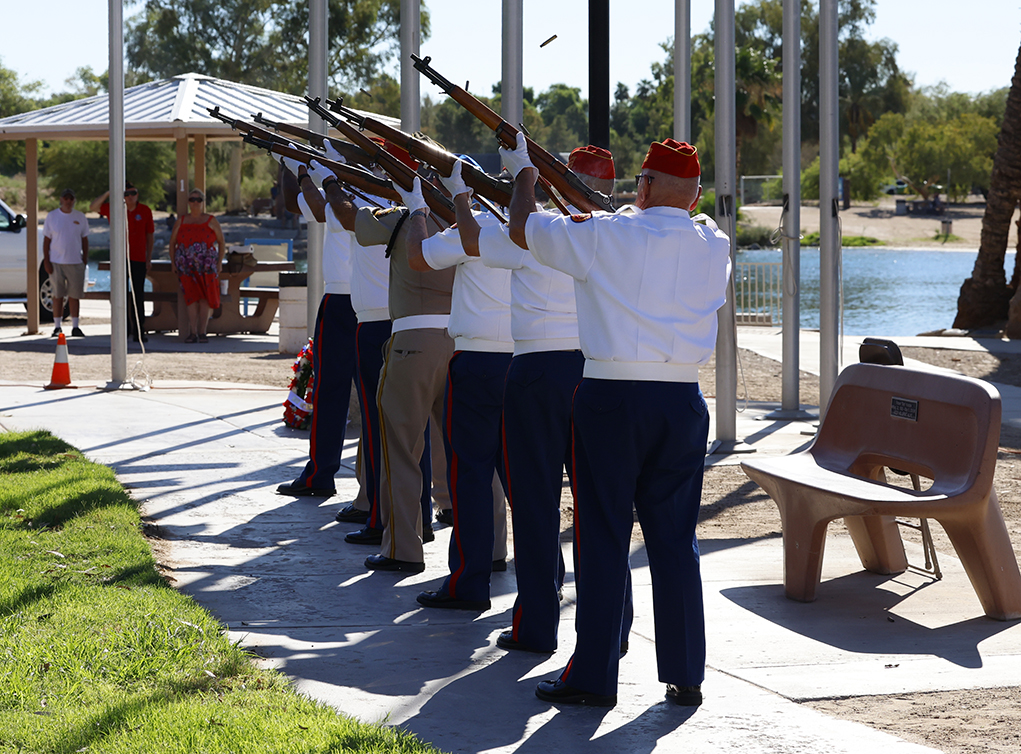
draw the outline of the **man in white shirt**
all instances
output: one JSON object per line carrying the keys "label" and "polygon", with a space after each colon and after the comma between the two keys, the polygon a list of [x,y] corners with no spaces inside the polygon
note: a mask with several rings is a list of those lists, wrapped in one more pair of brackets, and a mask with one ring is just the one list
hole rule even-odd
{"label": "man in white shirt", "polygon": [[[571,404],[574,392],[582,377],[584,358],[580,349],[574,282],[570,276],[539,263],[532,255],[512,242],[503,226],[491,226],[477,230],[477,246],[469,254],[480,253],[485,265],[511,270],[512,328],[515,346],[504,392],[504,428],[506,473],[514,525],[515,576],[519,590],[512,610],[512,628],[500,634],[496,644],[503,649],[548,653],[556,651],[560,616],[560,594],[565,570],[560,541],[560,504],[564,471],[574,477],[570,456]],[[567,164],[589,188],[611,196],[616,176],[611,152],[591,145],[573,150]],[[632,614],[629,582],[621,638],[622,649],[626,649]],[[469,223],[458,222],[463,236]]]}
{"label": "man in white shirt", "polygon": [[724,303],[730,272],[729,240],[713,226],[699,225],[689,215],[701,195],[700,168],[695,147],[670,139],[652,144],[643,164],[635,205],[615,212],[562,216],[534,212],[535,171],[521,137],[516,151],[504,150],[504,160],[516,178],[510,218],[510,238],[540,261],[575,278],[580,343],[585,357],[584,376],[573,401],[577,614],[577,643],[574,655],[559,678],[538,683],[535,695],[556,704],[616,705],[619,648],[633,511],[637,511],[652,572],[658,672],[669,700],[684,706],[701,705],[705,658],[705,635],[698,548],[695,536],[708,431],[708,411],[698,386],[698,367],[709,360],[715,344],[718,308]]}
{"label": "man in white shirt", "polygon": [[72,319],[72,337],[85,337],[79,326],[79,301],[83,297],[86,268],[88,260],[88,221],[83,213],[75,209],[75,192],[68,187],[61,193],[59,210],[47,214],[44,224],[43,243],[44,268],[50,277],[53,290],[52,301],[55,327],[51,336],[60,335],[65,297],[69,299],[69,306]]}

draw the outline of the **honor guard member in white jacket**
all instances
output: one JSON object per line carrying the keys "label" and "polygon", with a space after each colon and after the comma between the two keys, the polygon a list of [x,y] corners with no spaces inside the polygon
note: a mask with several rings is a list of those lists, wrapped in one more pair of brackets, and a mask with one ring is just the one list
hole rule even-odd
{"label": "honor guard member in white jacket", "polygon": [[[512,627],[498,636],[497,645],[505,649],[549,653],[556,651],[560,612],[560,591],[565,573],[560,541],[560,505],[564,471],[573,476],[570,457],[571,405],[573,394],[582,377],[584,358],[580,349],[574,282],[570,276],[546,266],[511,241],[504,226],[489,226],[478,231],[477,250],[486,266],[511,270],[512,330],[515,346],[504,392],[505,471],[513,519],[515,571],[518,592],[512,612]],[[573,150],[567,164],[591,188],[611,196],[616,177],[611,152],[591,145]],[[626,645],[632,615],[629,587],[622,629],[622,647]],[[458,222],[463,235],[466,223]]]}
{"label": "honor guard member in white jacket", "polygon": [[724,304],[730,271],[729,239],[714,226],[695,223],[689,215],[701,195],[699,163],[695,147],[670,139],[652,144],[643,163],[635,205],[612,213],[560,216],[534,212],[534,182],[538,173],[530,165],[523,137],[506,160],[516,177],[510,222],[511,238],[545,264],[569,274],[575,281],[581,347],[587,361],[573,403],[575,483],[576,613],[577,646],[561,677],[537,684],[536,696],[554,703],[613,706],[616,702],[619,648],[633,510],[638,511],[652,576],[658,674],[671,701],[686,706],[700,705],[705,659],[705,628],[696,530],[708,429],[708,411],[698,386],[698,367],[712,355],[717,329],[717,310]]}
{"label": "honor guard member in white jacket", "polygon": [[[448,486],[452,503],[453,525],[448,558],[450,573],[438,590],[421,592],[416,600],[423,606],[484,611],[490,608],[490,577],[494,562],[494,471],[503,477],[501,424],[504,382],[513,351],[510,309],[510,271],[487,268],[478,257],[466,255],[457,227],[425,238],[428,210],[416,182],[416,192],[406,198],[410,209],[424,208],[425,216],[413,213],[407,244],[412,270],[455,269],[448,334],[455,339],[455,350],[449,363],[444,401],[444,438],[448,462]],[[493,214],[471,211],[469,191],[460,176],[460,161],[450,178],[439,178],[454,199],[459,227],[463,223],[500,224]],[[501,514],[506,518],[501,499]]]}
{"label": "honor guard member in white jacket", "polygon": [[[308,220],[326,223],[328,245],[340,244],[348,248],[351,267],[351,301],[357,320],[355,336],[356,387],[360,407],[361,423],[360,451],[358,474],[360,488],[358,498],[364,501],[364,509],[358,509],[351,502],[337,513],[337,520],[342,523],[364,524],[362,531],[349,533],[344,539],[357,543],[380,544],[383,527],[378,505],[381,471],[378,408],[376,398],[383,346],[390,337],[391,326],[388,307],[388,287],[389,263],[382,245],[366,248],[358,245],[353,233],[344,228],[326,200],[324,191],[312,183],[320,184],[333,174],[318,164],[311,173],[293,159],[283,158],[284,165],[297,175],[302,190],[298,200],[299,208]],[[376,202],[372,206],[366,200],[355,200],[358,206],[386,207],[389,203],[380,197],[369,197]],[[326,141],[327,157],[345,164],[345,158],[334,150]],[[290,187],[289,175],[283,183],[286,200]],[[301,179],[310,174],[312,181]]]}
{"label": "honor guard member in white jacket", "polygon": [[[357,322],[351,301],[351,251],[348,237],[327,232],[324,240],[323,257],[324,295],[319,306],[314,332],[313,365],[316,387],[313,393],[313,408],[310,435],[309,460],[295,481],[279,485],[276,492],[287,495],[329,497],[335,494],[334,476],[340,467],[352,385],[356,372],[355,342]],[[318,219],[300,192],[295,198],[285,193],[285,198],[297,199],[300,210],[310,222],[324,222],[322,213]],[[298,176],[299,188],[316,194],[320,191],[312,182],[312,177],[303,171]],[[298,163],[291,159],[286,167],[297,175]]]}
{"label": "honor guard member in white jacket", "polygon": [[[424,570],[423,534],[431,540],[431,524],[423,514],[422,494],[423,474],[419,464],[426,449],[426,431],[431,416],[441,421],[445,370],[453,350],[453,342],[446,331],[450,310],[450,299],[454,270],[416,272],[408,264],[406,244],[413,213],[404,206],[387,210],[357,209],[335,179],[322,182],[330,204],[345,229],[353,230],[361,247],[386,243],[390,261],[388,306],[393,329],[380,375],[377,397],[381,423],[381,445],[384,473],[381,480],[380,507],[384,526],[380,553],[366,558],[365,567],[374,570],[420,572]],[[385,148],[416,168],[418,163],[393,144]],[[426,234],[442,229],[434,219],[428,220]]]}

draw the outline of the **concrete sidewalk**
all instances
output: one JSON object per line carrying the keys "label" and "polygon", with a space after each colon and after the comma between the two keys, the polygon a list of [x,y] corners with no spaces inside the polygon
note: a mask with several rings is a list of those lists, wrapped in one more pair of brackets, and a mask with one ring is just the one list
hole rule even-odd
{"label": "concrete sidewalk", "polygon": [[[940,583],[912,571],[892,578],[863,573],[848,537],[831,532],[818,601],[807,605],[783,598],[781,539],[704,541],[703,568],[709,649],[704,705],[693,712],[667,703],[656,676],[649,572],[643,548],[633,552],[636,616],[628,655],[621,662],[619,704],[612,710],[552,707],[534,698],[534,684],[561,671],[573,648],[574,576],[568,572],[559,651],[551,657],[504,652],[495,647],[496,635],[509,625],[515,586],[513,570],[493,575],[493,608],[482,615],[418,608],[414,598],[422,588],[435,588],[446,573],[447,527],[426,548],[427,572],[413,576],[365,571],[361,561],[375,549],[345,544],[332,514],[354,495],[354,438],[350,439],[336,497],[326,501],[294,500],[274,494],[276,484],[294,477],[307,456],[307,434],[287,429],[280,420],[285,391],[244,385],[161,383],[149,392],[102,392],[89,387],[53,392],[0,381],[0,426],[10,429],[46,428],[115,470],[163,541],[160,556],[176,585],[228,624],[232,637],[258,653],[264,665],[281,669],[305,692],[363,720],[400,725],[448,752],[594,751],[599,752],[900,752],[933,751],[861,725],[828,717],[797,703],[816,698],[1016,685],[1021,674],[1021,624],[986,620],[960,564],[950,551],[939,555],[945,575]],[[806,424],[756,420],[774,406],[757,404],[738,416],[738,435],[763,452],[786,452],[808,441]],[[909,544],[909,560],[922,560]]]}

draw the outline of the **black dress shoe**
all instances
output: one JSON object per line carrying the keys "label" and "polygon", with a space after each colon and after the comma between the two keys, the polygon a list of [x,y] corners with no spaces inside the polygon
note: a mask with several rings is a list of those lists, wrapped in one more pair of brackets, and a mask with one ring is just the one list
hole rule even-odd
{"label": "black dress shoe", "polygon": [[336,514],[335,519],[337,522],[344,523],[365,524],[369,516],[369,511],[363,511],[355,507],[353,503],[348,503]]}
{"label": "black dress shoe", "polygon": [[500,559],[498,560],[493,560],[492,565],[491,572],[503,572],[507,571],[507,564],[506,559]]}
{"label": "black dress shoe", "polygon": [[281,484],[277,488],[277,493],[297,497],[322,497],[327,498],[335,495],[335,490],[308,487],[302,484],[295,482]]}
{"label": "black dress shoe", "polygon": [[379,554],[375,554],[367,558],[364,563],[365,567],[371,570],[392,571],[399,571],[417,573],[422,573],[425,569],[425,562],[419,563],[392,559]]}
{"label": "black dress shoe", "polygon": [[514,639],[512,630],[502,632],[498,637],[496,643],[498,647],[507,650],[530,652],[540,654],[551,654],[555,652],[555,649],[547,650],[535,649],[527,646]]}
{"label": "black dress shoe", "polygon": [[683,687],[672,684],[667,684],[666,689],[666,698],[680,706],[701,706],[703,699],[700,686],[691,686]]}
{"label": "black dress shoe", "polygon": [[542,681],[537,684],[535,694],[541,700],[557,704],[574,704],[605,707],[612,707],[616,705],[617,695],[603,695],[587,692],[568,685],[559,679]]}
{"label": "black dress shoe", "polygon": [[444,595],[437,591],[423,591],[416,598],[418,603],[427,607],[479,611],[489,610],[491,606],[490,600],[480,600],[478,601],[457,599],[448,595]]}
{"label": "black dress shoe", "polygon": [[433,542],[435,539],[435,534],[430,524],[426,524],[423,529],[422,538],[423,544]]}
{"label": "black dress shoe", "polygon": [[436,515],[436,522],[444,524],[451,526],[453,525],[452,509],[440,510]]}
{"label": "black dress shoe", "polygon": [[357,531],[348,533],[345,537],[345,541],[352,544],[373,545],[379,545],[382,541],[382,530],[369,527],[365,527]]}
{"label": "black dress shoe", "polygon": [[621,641],[620,646],[620,655],[622,656],[626,655],[629,649],[629,643],[626,639]]}

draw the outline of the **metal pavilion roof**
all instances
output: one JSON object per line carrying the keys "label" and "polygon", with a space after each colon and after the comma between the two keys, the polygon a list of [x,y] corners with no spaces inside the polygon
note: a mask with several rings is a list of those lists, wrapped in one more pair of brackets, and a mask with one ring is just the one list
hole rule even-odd
{"label": "metal pavilion roof", "polygon": [[[171,140],[197,134],[204,134],[210,139],[235,139],[239,137],[229,126],[211,117],[206,109],[217,105],[226,116],[247,120],[257,111],[273,120],[303,125],[308,123],[309,111],[301,97],[188,72],[163,80],[126,88],[124,94],[125,137],[131,140]],[[0,141],[32,138],[78,140],[106,140],[109,135],[109,98],[103,94],[0,119]],[[400,122],[385,116],[373,115],[378,119],[398,127]]]}

